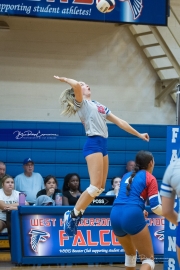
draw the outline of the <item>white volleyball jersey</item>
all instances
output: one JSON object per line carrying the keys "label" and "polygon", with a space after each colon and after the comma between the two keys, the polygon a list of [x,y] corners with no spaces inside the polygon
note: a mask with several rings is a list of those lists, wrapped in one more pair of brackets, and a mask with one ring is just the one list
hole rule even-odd
{"label": "white volleyball jersey", "polygon": [[[161,186],[160,195],[170,198],[175,198],[175,195],[177,195],[179,202],[180,203],[180,158],[178,158],[178,159],[170,164],[167,168],[163,178]],[[178,222],[180,222],[180,212],[179,210],[178,217]],[[179,203],[179,207],[180,205]]]}
{"label": "white volleyball jersey", "polygon": [[108,131],[107,127],[106,120],[107,115],[111,113],[109,109],[103,105],[96,101],[86,100],[84,100],[80,103],[74,100],[75,107],[77,111],[81,121],[85,127],[85,131],[87,136],[93,136],[97,135],[106,138],[108,137]]}

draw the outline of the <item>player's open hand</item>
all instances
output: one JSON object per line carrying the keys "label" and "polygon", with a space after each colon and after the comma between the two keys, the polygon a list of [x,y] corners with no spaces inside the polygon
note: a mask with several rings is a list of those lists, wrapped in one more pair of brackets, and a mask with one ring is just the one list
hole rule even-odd
{"label": "player's open hand", "polygon": [[67,78],[65,77],[61,77],[54,75],[54,78],[61,81],[62,82],[67,82]]}
{"label": "player's open hand", "polygon": [[149,142],[150,139],[148,133],[141,133],[141,138],[146,141]]}

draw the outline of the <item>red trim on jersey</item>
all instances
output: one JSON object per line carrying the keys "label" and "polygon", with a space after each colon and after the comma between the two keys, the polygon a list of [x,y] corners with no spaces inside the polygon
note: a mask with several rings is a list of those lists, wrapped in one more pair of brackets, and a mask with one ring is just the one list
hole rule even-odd
{"label": "red trim on jersey", "polygon": [[157,195],[158,193],[158,185],[155,177],[147,171],[146,172],[146,187],[142,192],[140,195],[145,201],[147,198],[148,197],[152,197],[150,196]]}

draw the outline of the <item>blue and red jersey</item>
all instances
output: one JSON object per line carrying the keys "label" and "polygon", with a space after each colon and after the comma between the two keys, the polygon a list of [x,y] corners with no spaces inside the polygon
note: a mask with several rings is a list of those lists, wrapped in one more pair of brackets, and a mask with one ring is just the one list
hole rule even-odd
{"label": "blue and red jersey", "polygon": [[119,194],[118,195],[114,202],[114,205],[121,204],[129,204],[138,205],[142,207],[143,210],[145,207],[145,201],[146,201],[148,197],[149,199],[150,206],[152,210],[156,208],[159,204],[158,197],[158,187],[156,178],[150,173],[148,171],[144,170],[140,170],[140,171],[136,173],[136,174],[132,180],[130,187],[129,195],[127,195],[127,188],[126,188],[129,182],[129,179],[132,173],[133,172],[129,172],[124,175],[121,181],[120,186]]}

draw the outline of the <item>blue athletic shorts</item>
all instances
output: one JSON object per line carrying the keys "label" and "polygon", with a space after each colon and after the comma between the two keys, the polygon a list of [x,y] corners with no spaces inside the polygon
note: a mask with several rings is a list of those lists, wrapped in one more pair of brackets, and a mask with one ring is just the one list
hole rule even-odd
{"label": "blue athletic shorts", "polygon": [[99,136],[89,136],[87,139],[87,140],[83,148],[83,153],[84,157],[85,157],[91,154],[100,152],[101,154],[102,152],[103,156],[106,156],[107,154],[107,138],[106,138]]}
{"label": "blue athletic shorts", "polygon": [[176,235],[176,244],[180,249],[180,222],[178,222],[177,230]]}
{"label": "blue athletic shorts", "polygon": [[138,233],[146,226],[146,222],[144,216],[143,211],[141,207],[137,205],[132,205],[121,204],[117,205],[114,205],[111,211],[110,218],[113,231],[116,236],[122,237],[128,234],[130,235],[134,235]]}

